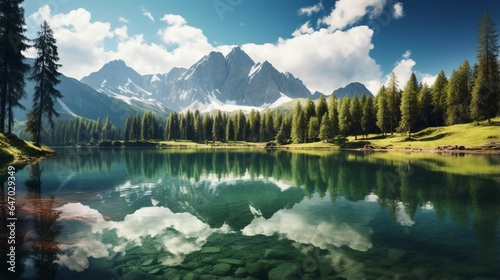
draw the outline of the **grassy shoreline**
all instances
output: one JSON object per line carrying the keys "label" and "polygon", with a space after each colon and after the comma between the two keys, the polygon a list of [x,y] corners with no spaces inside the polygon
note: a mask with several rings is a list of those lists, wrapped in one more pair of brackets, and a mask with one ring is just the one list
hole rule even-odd
{"label": "grassy shoreline", "polygon": [[[430,127],[414,133],[410,139],[406,135],[396,134],[383,136],[379,134],[369,135],[365,138],[359,137],[356,141],[354,136],[348,137],[346,142],[339,144],[320,142],[316,142],[299,144],[277,145],[272,149],[283,150],[355,150],[377,152],[424,152],[441,153],[500,154],[500,118],[495,118],[489,123],[485,121],[478,124],[473,123],[439,127]],[[257,148],[262,149],[266,147],[266,143],[238,142],[229,142],[225,143],[221,142],[202,144],[191,141],[163,141],[158,143],[162,148],[191,148],[195,149],[204,148]]]}
{"label": "grassy shoreline", "polygon": [[47,146],[43,145],[39,147],[35,146],[33,142],[23,140],[19,138],[13,134],[8,135],[0,134],[0,163],[4,164],[13,165],[25,165],[32,162],[36,161],[48,156],[52,156],[56,154],[54,150]]}

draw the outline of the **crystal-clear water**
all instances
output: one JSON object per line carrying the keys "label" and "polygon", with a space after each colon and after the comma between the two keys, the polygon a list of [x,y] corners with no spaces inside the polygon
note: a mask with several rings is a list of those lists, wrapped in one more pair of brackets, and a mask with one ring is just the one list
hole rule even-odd
{"label": "crystal-clear water", "polygon": [[[59,156],[26,167],[16,173],[17,193],[16,274],[7,273],[5,252],[0,257],[2,268],[0,275],[7,275],[11,279],[208,279],[252,277],[256,279],[441,279],[500,279],[500,156],[377,153],[369,154],[350,152],[281,152],[214,150],[131,150],[64,149],[59,151]],[[6,200],[6,182],[0,199]],[[7,235],[6,228],[2,227],[0,234]],[[2,223],[7,215],[2,211]]]}

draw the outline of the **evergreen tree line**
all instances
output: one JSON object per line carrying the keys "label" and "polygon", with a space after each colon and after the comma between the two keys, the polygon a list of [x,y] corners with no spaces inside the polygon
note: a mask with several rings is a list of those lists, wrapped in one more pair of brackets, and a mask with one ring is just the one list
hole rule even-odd
{"label": "evergreen tree line", "polygon": [[[101,119],[93,120],[85,119],[80,117],[76,117],[71,119],[60,119],[53,128],[49,128],[42,133],[41,140],[50,145],[77,145],[96,144],[103,141],[122,140],[123,138],[120,127],[112,124],[109,117],[107,117],[103,124]],[[18,135],[21,137],[26,137],[26,131],[21,130]]]}

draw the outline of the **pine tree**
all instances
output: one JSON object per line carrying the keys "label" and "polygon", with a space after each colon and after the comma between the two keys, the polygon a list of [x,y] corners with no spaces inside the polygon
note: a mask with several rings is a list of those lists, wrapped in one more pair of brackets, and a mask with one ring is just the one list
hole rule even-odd
{"label": "pine tree", "polygon": [[351,130],[355,137],[355,140],[357,140],[357,135],[359,135],[362,131],[361,121],[362,119],[362,113],[363,113],[361,105],[357,95],[354,95],[354,96],[350,104],[349,112],[351,117]]}
{"label": "pine tree", "polygon": [[295,143],[304,143],[306,139],[307,131],[307,125],[308,125],[304,111],[301,104],[300,103],[298,100],[294,108],[293,113],[292,125],[291,134],[292,141]]}
{"label": "pine tree", "polygon": [[419,119],[421,120],[421,124],[420,128],[425,128],[430,126],[433,120],[434,109],[435,109],[432,103],[432,92],[430,87],[426,84],[424,84],[418,94]]}
{"label": "pine tree", "polygon": [[414,73],[412,73],[403,91],[402,95],[402,99],[400,108],[401,114],[401,120],[399,125],[400,131],[408,133],[408,137],[411,138],[411,131],[414,127],[414,125],[418,119],[418,100],[417,96],[419,89],[418,83],[416,77]]}
{"label": "pine tree", "polygon": [[332,94],[329,99],[328,104],[328,112],[330,123],[331,134],[329,139],[333,139],[336,135],[339,135],[339,106],[338,101],[334,94]]}
{"label": "pine tree", "polygon": [[235,129],[235,140],[237,141],[241,141],[245,140],[246,136],[245,134],[246,122],[246,118],[242,110],[239,110],[236,116]]}
{"label": "pine tree", "polygon": [[401,105],[401,93],[398,85],[396,73],[392,72],[387,89],[387,105],[389,120],[389,129],[392,136],[394,130],[399,123],[401,118],[400,103]]}
{"label": "pine tree", "polygon": [[103,126],[102,129],[102,138],[105,142],[106,141],[110,140],[111,136],[111,131],[112,127],[111,126],[111,122],[109,116],[107,116]]}
{"label": "pine tree", "polygon": [[41,133],[43,129],[43,116],[46,115],[51,128],[55,128],[52,116],[58,117],[59,115],[54,108],[57,98],[62,98],[62,95],[56,86],[60,81],[57,77],[61,74],[58,72],[59,64],[57,64],[59,58],[55,39],[54,39],[52,30],[45,20],[41,27],[41,31],[38,32],[38,36],[34,41],[34,46],[37,50],[37,54],[30,79],[36,82],[33,100],[33,106],[31,111],[28,115],[28,122],[33,124],[28,127],[35,143],[39,147],[41,139]]}
{"label": "pine tree", "polygon": [[440,126],[444,124],[444,117],[447,107],[446,103],[447,95],[446,87],[447,89],[448,80],[444,72],[445,71],[440,71],[434,83],[432,90],[432,102],[434,109],[435,126]]}
{"label": "pine tree", "polygon": [[477,54],[478,63],[477,72],[474,83],[474,87],[472,91],[472,99],[470,107],[471,118],[477,122],[483,119],[490,119],[500,112],[500,70],[498,60],[499,51],[498,38],[498,34],[495,28],[495,24],[487,13],[483,17],[479,27],[479,36]]}
{"label": "pine tree", "polygon": [[284,144],[288,142],[291,137],[292,125],[292,121],[293,117],[291,113],[287,113],[283,118],[281,122],[280,128],[276,136],[276,141],[280,144]]}
{"label": "pine tree", "polygon": [[453,71],[447,86],[447,101],[446,120],[446,124],[450,125],[469,122],[470,120],[470,103],[472,80],[472,73],[468,61],[465,60],[457,71]]}
{"label": "pine tree", "polygon": [[324,96],[322,95],[321,95],[317,102],[316,107],[316,115],[319,121],[321,127],[321,124],[324,114],[328,113],[328,105],[326,100]]}
{"label": "pine tree", "polygon": [[203,130],[202,117],[199,112],[200,111],[196,110],[194,116],[194,127],[195,141],[201,141],[203,138]]}
{"label": "pine tree", "polygon": [[229,141],[234,140],[234,122],[232,118],[228,118],[226,127],[225,132],[225,136],[226,142],[231,142]]}
{"label": "pine tree", "polygon": [[25,108],[20,104],[20,100],[26,96],[24,75],[29,71],[29,65],[24,63],[24,57],[23,52],[27,50],[28,46],[27,41],[29,40],[22,34],[26,31],[24,15],[23,0],[4,0],[0,2],[0,133],[5,133],[5,123],[8,123],[7,133],[11,133],[14,120],[13,113],[14,107]]}
{"label": "pine tree", "polygon": [[213,119],[210,114],[206,114],[203,119],[202,123],[203,131],[203,140],[207,141],[211,141],[212,139],[212,133]]}
{"label": "pine tree", "polygon": [[345,137],[350,133],[352,120],[350,112],[350,103],[351,103],[350,99],[348,95],[346,95],[342,100],[340,107],[339,114],[339,130],[343,137]]}
{"label": "pine tree", "polygon": [[257,142],[259,141],[259,137],[261,122],[260,114],[257,110],[252,110],[249,115],[248,119],[249,129],[247,137],[248,137],[249,141],[253,142]]}
{"label": "pine tree", "polygon": [[376,126],[377,116],[376,118],[376,113],[373,102],[373,98],[367,97],[363,107],[363,114],[361,122],[362,132],[363,130],[364,135],[368,135],[368,134],[373,132]]}
{"label": "pine tree", "polygon": [[333,138],[333,133],[331,119],[328,115],[328,113],[324,114],[323,113],[322,121],[321,121],[319,137],[322,141],[326,142],[331,141],[329,140]]}
{"label": "pine tree", "polygon": [[320,127],[318,118],[315,116],[314,116],[309,119],[308,130],[308,138],[312,140],[313,142],[318,138],[320,130]]}

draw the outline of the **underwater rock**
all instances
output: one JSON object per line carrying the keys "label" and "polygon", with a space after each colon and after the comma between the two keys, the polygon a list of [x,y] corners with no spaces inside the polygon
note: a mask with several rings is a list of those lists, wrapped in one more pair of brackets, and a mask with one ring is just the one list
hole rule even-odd
{"label": "underwater rock", "polygon": [[201,258],[201,263],[206,264],[210,264],[215,263],[215,259],[211,257],[206,257],[202,259]]}
{"label": "underwater rock", "polygon": [[142,267],[154,265],[156,263],[156,259],[154,257],[153,259],[149,259],[141,263],[141,265]]}
{"label": "underwater rock", "polygon": [[205,254],[212,254],[219,253],[221,252],[221,248],[219,247],[204,247],[200,252],[200,253]]}
{"label": "underwater rock", "polygon": [[246,268],[240,267],[235,271],[235,277],[240,278],[244,278],[248,276],[248,273]]}
{"label": "underwater rock", "polygon": [[270,271],[269,270],[268,276],[269,280],[276,280],[289,279],[295,276],[298,270],[298,268],[295,264],[287,263],[282,263],[282,264],[278,266]]}
{"label": "underwater rock", "polygon": [[160,274],[161,270],[160,268],[155,268],[148,272],[149,274],[154,275]]}
{"label": "underwater rock", "polygon": [[290,258],[290,254],[287,251],[278,249],[266,249],[264,255],[265,258],[268,259],[288,259]]}
{"label": "underwater rock", "polygon": [[236,259],[226,258],[222,258],[224,259],[218,259],[218,262],[222,263],[226,263],[231,265],[235,265],[239,266],[244,265],[244,262],[242,260]]}
{"label": "underwater rock", "polygon": [[194,273],[190,272],[186,274],[183,279],[186,280],[199,280],[200,278],[200,276]]}
{"label": "underwater rock", "polygon": [[213,271],[214,274],[222,276],[227,275],[230,273],[231,269],[231,265],[230,265],[226,263],[219,263],[215,265],[214,264]]}
{"label": "underwater rock", "polygon": [[253,277],[260,278],[264,276],[266,272],[263,264],[262,264],[258,262],[256,263],[247,263],[246,266],[246,270],[249,275]]}
{"label": "underwater rock", "polygon": [[387,255],[388,259],[389,259],[394,262],[399,262],[404,255],[406,254],[405,251],[404,251],[400,249],[396,249],[392,248],[388,250]]}

